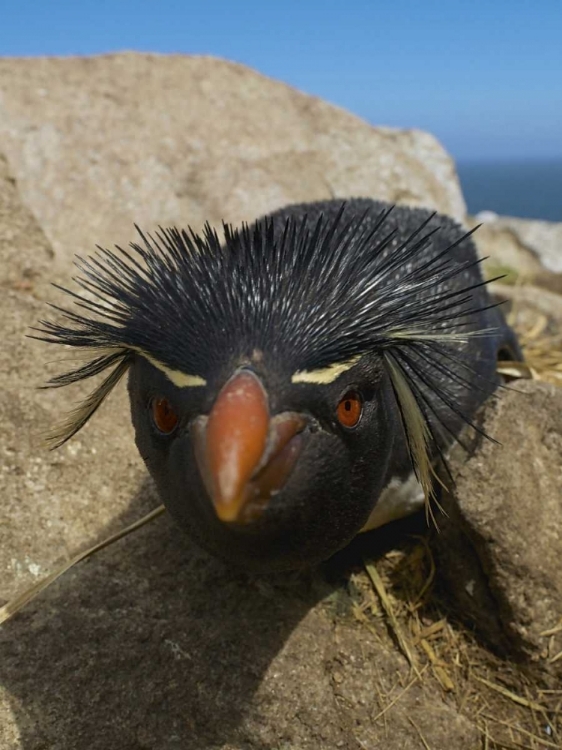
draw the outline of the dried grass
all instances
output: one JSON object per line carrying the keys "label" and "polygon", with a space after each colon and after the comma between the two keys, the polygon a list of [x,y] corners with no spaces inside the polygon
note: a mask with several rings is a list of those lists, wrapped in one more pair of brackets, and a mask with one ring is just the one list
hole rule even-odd
{"label": "dried grass", "polygon": [[[533,379],[562,386],[562,329],[559,323],[542,314],[538,314],[532,323],[522,324],[520,320],[520,307],[515,296],[508,318],[508,321],[516,330],[523,352],[528,373]],[[501,363],[503,366],[516,365],[519,363]]]}
{"label": "dried grass", "polygon": [[[416,672],[402,691],[382,705],[374,720],[381,719],[399,703],[415,683],[420,682],[428,694],[439,693],[454,701],[459,712],[472,720],[481,732],[482,747],[490,750],[562,748],[562,690],[542,688],[514,664],[495,656],[459,621],[447,595],[441,591],[435,577],[435,564],[428,538],[409,537],[401,549],[392,549],[376,561],[364,560],[365,572],[353,574],[354,613],[357,619],[380,639],[393,642]],[[543,634],[550,638],[562,629],[561,623]],[[380,704],[385,697],[381,686],[376,686]]]}

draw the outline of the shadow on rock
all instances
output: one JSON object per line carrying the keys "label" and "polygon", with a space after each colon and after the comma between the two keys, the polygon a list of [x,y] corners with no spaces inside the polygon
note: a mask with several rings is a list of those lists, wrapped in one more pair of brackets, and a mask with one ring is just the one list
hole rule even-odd
{"label": "shadow on rock", "polygon": [[[165,515],[67,574],[0,630],[0,644],[2,681],[13,697],[13,706],[23,749],[69,750],[73,748],[136,750],[143,748],[202,748],[232,738],[267,668],[296,625],[328,589],[319,576],[251,577],[232,571],[195,548]],[[125,522],[142,515],[152,498],[148,482],[133,500]]]}

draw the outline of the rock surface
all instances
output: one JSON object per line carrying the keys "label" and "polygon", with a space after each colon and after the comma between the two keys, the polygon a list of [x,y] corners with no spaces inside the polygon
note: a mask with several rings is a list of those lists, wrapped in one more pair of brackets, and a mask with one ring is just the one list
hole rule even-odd
{"label": "rock surface", "polygon": [[0,721],[0,748],[104,749],[108,747],[182,749],[186,747],[236,750],[244,748],[355,748],[364,747],[421,748],[418,731],[435,747],[470,748],[477,746],[477,730],[444,699],[431,699],[416,682],[385,720],[376,718],[393,697],[398,699],[411,680],[403,660],[389,646],[366,634],[359,625],[334,620],[318,600],[326,593],[313,584],[248,580],[234,575],[190,547],[166,518],[73,572],[0,632],[3,680],[12,713]]}
{"label": "rock surface", "polygon": [[500,647],[504,636],[521,652],[536,660],[543,658],[545,666],[562,648],[562,629],[552,640],[543,635],[562,621],[562,431],[562,389],[546,384],[519,380],[514,382],[513,390],[505,391],[484,409],[482,428],[502,445],[482,439],[468,461],[458,450],[451,463],[456,481],[455,494],[444,501],[449,518],[441,522],[440,547],[444,563],[441,568],[447,575],[461,608]]}
{"label": "rock surface", "polygon": [[68,261],[75,252],[89,251],[93,246],[128,242],[135,222],[150,230],[159,224],[190,224],[198,230],[204,222],[249,220],[288,203],[339,196],[359,195],[433,207],[462,220],[466,209],[451,159],[433,137],[424,132],[376,129],[351,114],[238,65],[211,58],[124,54],[84,59],[0,59],[0,140],[26,204],[32,210],[60,260]]}
{"label": "rock surface", "polygon": [[5,288],[10,288],[23,291],[30,291],[44,282],[48,273],[52,272],[53,251],[29,209],[22,202],[15,181],[5,157],[0,152],[0,285]]}

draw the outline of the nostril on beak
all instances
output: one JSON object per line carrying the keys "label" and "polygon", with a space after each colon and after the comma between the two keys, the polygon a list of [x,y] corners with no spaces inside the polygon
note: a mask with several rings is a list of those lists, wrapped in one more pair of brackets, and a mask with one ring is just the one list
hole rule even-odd
{"label": "nostril on beak", "polygon": [[301,433],[305,425],[304,419],[300,415],[287,413],[279,416],[283,419],[277,425],[273,419],[270,434],[272,447],[267,456],[250,480],[247,486],[247,499],[240,512],[238,523],[249,523],[258,519],[268,506],[271,499],[276,494],[284,487],[299,457],[302,447],[303,439]]}

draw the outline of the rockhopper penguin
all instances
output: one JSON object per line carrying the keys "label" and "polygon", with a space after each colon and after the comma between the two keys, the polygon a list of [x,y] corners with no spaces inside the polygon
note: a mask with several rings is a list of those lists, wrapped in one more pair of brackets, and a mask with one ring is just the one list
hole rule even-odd
{"label": "rockhopper penguin", "polygon": [[43,320],[35,335],[48,342],[79,347],[91,355],[87,364],[49,381],[54,388],[110,371],[103,381],[51,437],[56,447],[79,431],[126,372],[137,445],[164,503],[179,525],[204,548],[226,560],[256,570],[298,568],[327,559],[363,529],[376,526],[418,508],[433,492],[435,461],[446,462],[446,450],[499,383],[496,371],[497,358],[518,358],[516,338],[490,299],[472,240],[450,217],[361,198],[292,205],[238,229],[225,225],[222,240],[208,225],[202,235],[170,228],[140,239],[128,249],[101,250],[92,258],[77,261],[81,291],[69,291],[76,305],[55,322]]}

